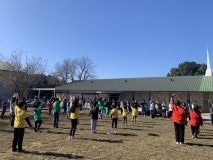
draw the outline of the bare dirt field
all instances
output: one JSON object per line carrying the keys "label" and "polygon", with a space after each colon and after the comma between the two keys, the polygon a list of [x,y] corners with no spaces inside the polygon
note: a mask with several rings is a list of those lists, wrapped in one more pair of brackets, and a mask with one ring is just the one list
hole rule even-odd
{"label": "bare dirt field", "polygon": [[[25,130],[25,134],[23,144],[24,153],[15,153],[11,151],[11,148],[13,136],[13,128],[9,127],[8,111],[6,115],[6,119],[0,121],[0,136],[1,140],[0,145],[0,160],[49,160],[55,159],[59,160],[66,159],[95,159],[99,160],[103,159],[105,160],[109,159],[116,160],[122,159],[123,160],[138,160],[153,159],[151,160],[174,159],[176,160],[181,159],[197,159],[208,160],[212,159],[213,147],[213,126],[209,123],[204,123],[204,127],[201,127],[201,132],[198,139],[192,139],[190,125],[186,126],[185,139],[185,145],[178,145],[175,143],[173,122],[169,119],[163,119],[160,117],[153,120],[149,117],[144,117],[138,116],[136,124],[130,123],[131,115],[128,116],[128,126],[123,126],[122,121],[122,117],[120,116],[117,129],[111,129],[111,119],[104,116],[103,120],[98,120],[97,133],[92,135],[90,128],[90,119],[86,110],[81,112],[80,119],[80,124],[78,124],[76,132],[76,139],[68,139],[71,124],[65,115],[60,114],[59,128],[53,128],[53,116],[47,115],[47,110],[43,110],[42,118],[43,122],[40,133],[32,131],[27,128]],[[34,114],[30,109],[28,112],[32,124],[34,124],[32,115]],[[107,131],[113,131],[117,131],[117,135],[107,135]]]}

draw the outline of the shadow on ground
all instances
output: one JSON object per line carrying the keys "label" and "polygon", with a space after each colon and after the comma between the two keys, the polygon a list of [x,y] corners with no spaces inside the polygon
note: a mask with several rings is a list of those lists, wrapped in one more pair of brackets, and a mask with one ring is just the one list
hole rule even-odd
{"label": "shadow on ground", "polygon": [[213,145],[203,144],[190,143],[184,143],[187,145],[193,146],[193,145],[202,147],[206,146],[209,147],[213,147]]}
{"label": "shadow on ground", "polygon": [[25,154],[33,154],[47,156],[62,157],[60,158],[64,157],[62,158],[76,159],[83,159],[83,156],[68,154],[57,153],[51,152],[39,152],[35,151],[31,152],[30,151],[26,151],[22,153]]}
{"label": "shadow on ground", "polygon": [[93,139],[83,138],[83,140],[89,140],[101,142],[114,143],[123,143],[123,141],[121,140],[117,140],[103,139]]}

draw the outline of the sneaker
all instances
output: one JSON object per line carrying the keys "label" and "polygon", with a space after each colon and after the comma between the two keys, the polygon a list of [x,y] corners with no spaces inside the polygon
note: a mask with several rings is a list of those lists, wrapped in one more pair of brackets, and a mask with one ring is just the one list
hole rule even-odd
{"label": "sneaker", "polygon": [[180,141],[180,145],[183,145],[185,143],[181,142]]}
{"label": "sneaker", "polygon": [[176,144],[179,144],[179,142],[176,142]]}
{"label": "sneaker", "polygon": [[68,139],[71,139],[71,136],[68,136]]}
{"label": "sneaker", "polygon": [[12,149],[12,152],[17,152],[17,149]]}
{"label": "sneaker", "polygon": [[57,125],[55,128],[59,128]]}
{"label": "sneaker", "polygon": [[72,135],[72,139],[75,139],[77,137],[73,136]]}
{"label": "sneaker", "polygon": [[18,152],[25,152],[25,150],[21,149],[21,150],[16,151]]}

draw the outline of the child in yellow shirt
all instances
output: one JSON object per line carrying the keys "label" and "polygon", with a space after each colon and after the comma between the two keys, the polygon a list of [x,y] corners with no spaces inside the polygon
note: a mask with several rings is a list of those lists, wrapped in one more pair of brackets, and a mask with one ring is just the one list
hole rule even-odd
{"label": "child in yellow shirt", "polygon": [[[15,112],[14,129],[14,135],[12,147],[12,152],[23,152],[22,148],[22,144],[24,135],[25,125],[25,120],[33,131],[33,129],[34,129],[30,122],[26,111],[24,110],[25,106],[26,103],[22,101],[20,101],[16,107],[15,105],[14,114]],[[18,151],[16,147],[17,146],[18,143]]]}
{"label": "child in yellow shirt", "polygon": [[137,107],[134,105],[132,108],[132,124],[133,122],[136,123],[137,111]]}
{"label": "child in yellow shirt", "polygon": [[[113,103],[112,106],[113,110],[112,108],[111,112],[112,126],[112,128],[117,128],[117,124],[118,114],[118,107],[115,106],[115,103]],[[114,125],[115,123],[115,127]]]}
{"label": "child in yellow shirt", "polygon": [[123,123],[123,125],[127,126],[127,115],[129,112],[129,110],[127,108],[126,103],[124,103],[122,109]]}

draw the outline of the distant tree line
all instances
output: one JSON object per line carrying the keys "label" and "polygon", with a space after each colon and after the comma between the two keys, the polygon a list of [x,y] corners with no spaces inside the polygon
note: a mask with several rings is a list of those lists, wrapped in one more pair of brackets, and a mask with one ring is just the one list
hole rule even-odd
{"label": "distant tree line", "polygon": [[27,96],[32,88],[53,88],[62,84],[79,80],[84,80],[93,79],[97,78],[95,70],[96,66],[93,62],[89,57],[85,57],[73,59],[67,58],[62,61],[64,62],[56,62],[53,72],[48,74],[47,66],[47,62],[41,55],[29,57],[23,57],[24,52],[21,50],[19,51],[14,51],[7,57],[4,56],[3,53],[0,53],[1,66],[0,77],[0,82],[7,86],[11,87],[15,91],[13,92],[19,93],[19,98],[27,97]]}

